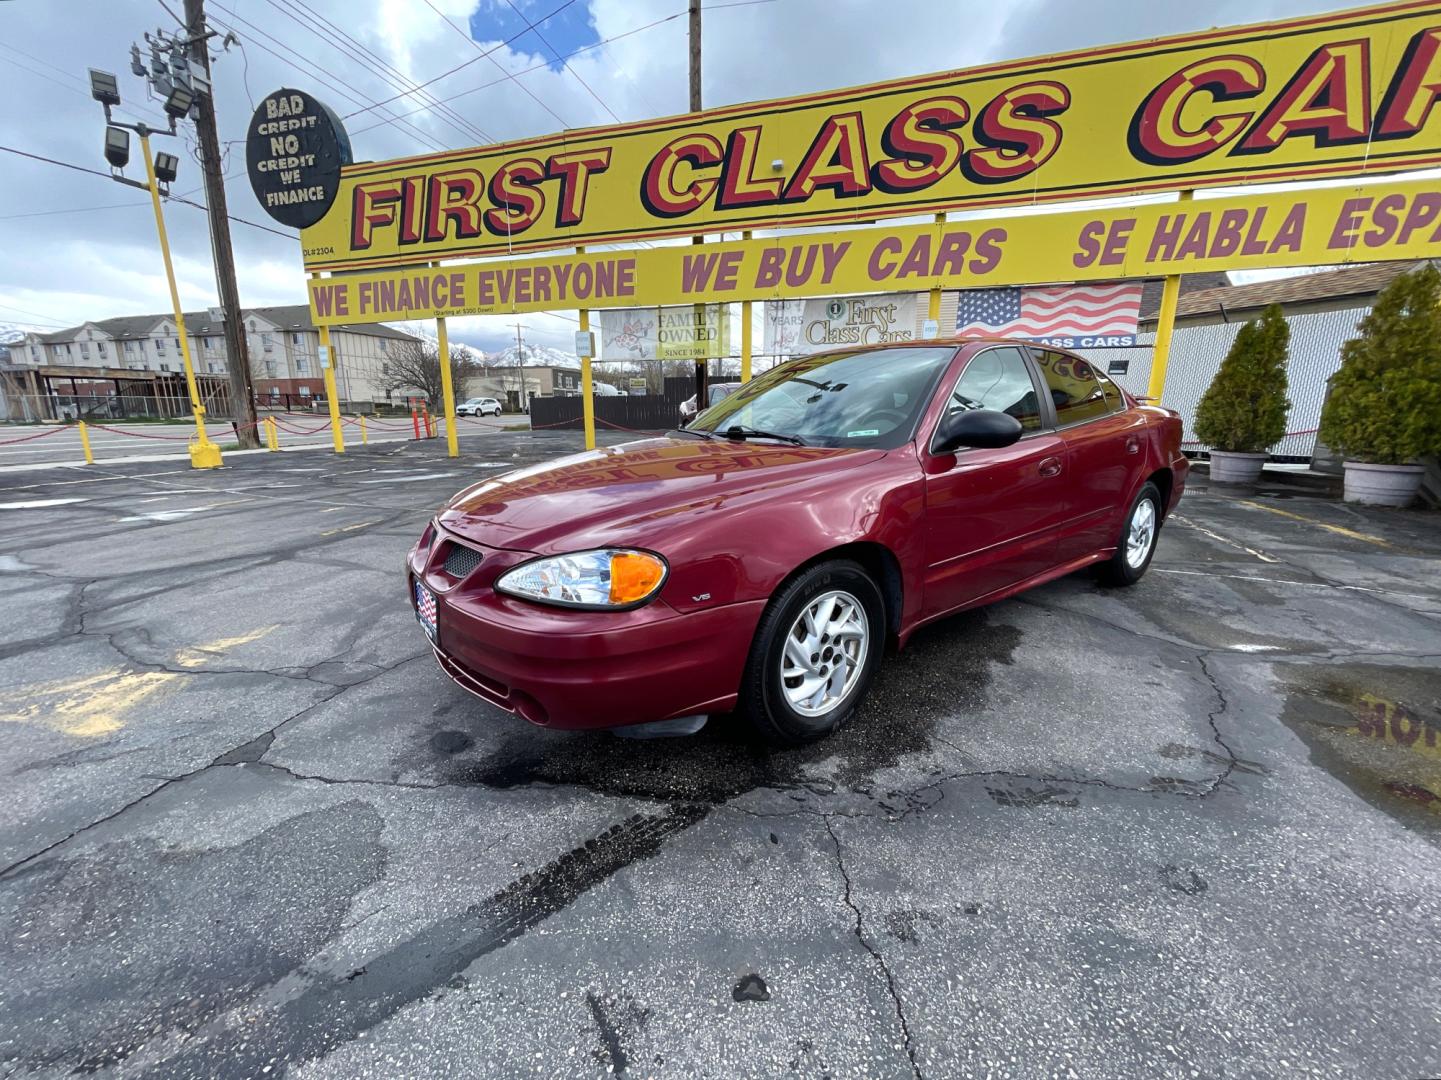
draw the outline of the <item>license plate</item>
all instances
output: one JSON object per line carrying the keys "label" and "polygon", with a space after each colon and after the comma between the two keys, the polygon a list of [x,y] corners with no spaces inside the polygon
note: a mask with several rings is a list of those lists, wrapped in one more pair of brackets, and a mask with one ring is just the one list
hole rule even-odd
{"label": "license plate", "polygon": [[437,605],[434,593],[417,580],[414,584],[417,618],[433,644],[438,644]]}

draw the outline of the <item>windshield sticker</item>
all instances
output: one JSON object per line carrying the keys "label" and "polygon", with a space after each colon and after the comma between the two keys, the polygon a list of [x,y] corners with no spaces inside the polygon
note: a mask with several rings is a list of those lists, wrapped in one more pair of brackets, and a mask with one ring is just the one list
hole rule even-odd
{"label": "windshield sticker", "polygon": [[879,429],[866,429],[864,430],[855,430],[847,432],[847,438],[862,437],[872,437],[880,435]]}

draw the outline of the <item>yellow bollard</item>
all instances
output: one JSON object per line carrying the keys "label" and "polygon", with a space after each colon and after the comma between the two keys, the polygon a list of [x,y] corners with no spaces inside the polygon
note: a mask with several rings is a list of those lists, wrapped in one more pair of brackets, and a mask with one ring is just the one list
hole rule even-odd
{"label": "yellow bollard", "polygon": [[272,452],[279,452],[280,448],[278,434],[278,429],[277,422],[273,416],[266,420],[267,426],[267,432],[270,448]]}
{"label": "yellow bollard", "polygon": [[362,445],[368,445],[368,439],[366,423],[366,419],[363,414],[359,416],[359,425]]}
{"label": "yellow bollard", "polygon": [[94,464],[94,460],[89,440],[87,426],[84,421],[78,421],[78,431],[86,464]]}

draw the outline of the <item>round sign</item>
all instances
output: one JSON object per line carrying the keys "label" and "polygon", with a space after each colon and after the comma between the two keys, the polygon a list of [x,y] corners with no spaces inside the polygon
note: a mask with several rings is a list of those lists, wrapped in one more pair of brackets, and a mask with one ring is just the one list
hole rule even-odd
{"label": "round sign", "polygon": [[351,162],[350,142],[339,117],[329,108],[301,90],[280,89],[261,101],[248,126],[246,145],[247,169],[252,187],[264,211],[281,224],[301,230],[318,222],[328,212],[338,193],[341,166]]}

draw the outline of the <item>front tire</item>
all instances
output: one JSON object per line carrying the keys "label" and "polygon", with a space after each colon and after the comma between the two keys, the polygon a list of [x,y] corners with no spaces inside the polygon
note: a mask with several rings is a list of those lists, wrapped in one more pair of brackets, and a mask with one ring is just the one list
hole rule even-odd
{"label": "front tire", "polygon": [[833,560],[808,568],[780,589],[762,615],[743,676],[739,711],[765,739],[782,744],[800,744],[827,735],[849,719],[865,696],[885,645],[885,609],[879,588],[862,567],[848,560]]}
{"label": "front tire", "polygon": [[1154,483],[1147,481],[1137,494],[1126,517],[1113,555],[1110,561],[1102,565],[1101,578],[1104,583],[1124,588],[1138,582],[1147,570],[1154,555],[1162,520],[1162,502],[1159,490]]}

